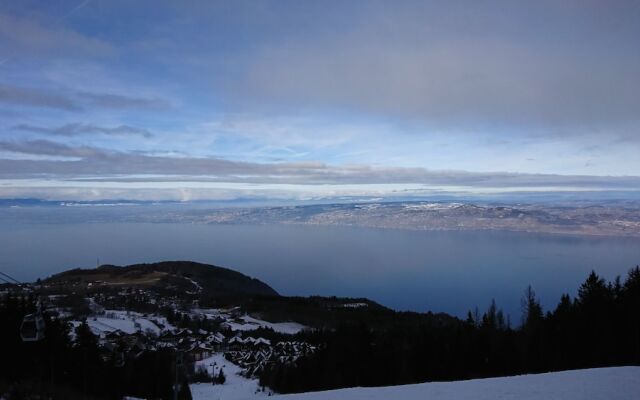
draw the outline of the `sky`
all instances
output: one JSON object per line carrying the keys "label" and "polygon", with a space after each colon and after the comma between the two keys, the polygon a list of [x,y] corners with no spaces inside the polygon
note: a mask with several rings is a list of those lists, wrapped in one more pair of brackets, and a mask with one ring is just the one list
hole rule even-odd
{"label": "sky", "polygon": [[0,198],[38,198],[50,200],[229,200],[247,198],[310,200],[354,196],[425,196],[444,193],[463,194],[524,192],[640,192],[640,1],[508,1],[159,1],[53,0],[44,2],[0,0]]}

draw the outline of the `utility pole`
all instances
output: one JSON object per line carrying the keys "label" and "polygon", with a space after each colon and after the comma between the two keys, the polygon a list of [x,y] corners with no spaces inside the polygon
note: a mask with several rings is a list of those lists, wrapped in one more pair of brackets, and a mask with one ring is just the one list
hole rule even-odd
{"label": "utility pole", "polygon": [[173,400],[178,400],[179,385],[178,381],[179,377],[179,369],[182,365],[183,359],[183,354],[177,350],[176,354],[175,371],[175,377],[173,389]]}

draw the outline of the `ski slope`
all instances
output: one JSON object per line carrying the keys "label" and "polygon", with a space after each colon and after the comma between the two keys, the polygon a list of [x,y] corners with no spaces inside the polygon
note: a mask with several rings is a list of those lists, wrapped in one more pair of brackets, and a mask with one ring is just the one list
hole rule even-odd
{"label": "ski slope", "polygon": [[320,392],[275,396],[277,400],[383,400],[392,399],[415,400],[563,400],[640,400],[640,367],[614,367],[560,372],[500,378],[496,378],[451,382],[428,383],[376,388],[354,388]]}
{"label": "ski slope", "polygon": [[246,314],[242,316],[234,316],[231,314],[239,308],[238,307],[226,310],[220,309],[199,309],[197,308],[192,310],[192,317],[205,317],[211,319],[216,319],[220,318],[224,320],[224,325],[234,331],[249,331],[261,328],[267,328],[272,329],[276,332],[287,334],[295,334],[301,331],[309,328],[301,324],[294,322],[283,322],[275,323],[262,320],[253,317]]}
{"label": "ski slope", "polygon": [[[175,330],[175,327],[168,323],[165,317],[156,315],[152,316],[148,316],[135,312],[129,312],[117,310],[106,310],[104,314],[100,316],[94,316],[87,318],[87,322],[92,332],[96,335],[103,337],[107,332],[120,331],[127,334],[132,334],[138,331],[145,332],[151,332],[158,335],[167,330]],[[74,329],[82,322],[72,320],[71,323]]]}
{"label": "ski slope", "polygon": [[242,323],[227,321],[226,323],[232,331],[249,331],[261,328],[268,328],[272,329],[276,332],[287,334],[295,334],[303,330],[308,328],[301,324],[294,322],[289,322],[273,323],[257,319],[247,315],[238,318],[243,321]]}
{"label": "ski slope", "polygon": [[[414,400],[596,400],[640,400],[640,367],[612,367],[509,377],[450,382],[441,382],[371,388],[353,388],[319,392],[269,396],[275,400],[386,400],[391,399]],[[238,367],[230,363],[220,356],[216,356],[215,360],[219,365],[224,364],[228,379],[226,385],[214,386],[207,384],[191,384],[193,400],[233,400],[252,399],[258,397],[264,398],[267,393],[259,392],[257,381],[244,378],[237,375]],[[214,358],[202,362],[202,366],[208,366]]]}
{"label": "ski slope", "polygon": [[226,382],[222,385],[214,385],[207,383],[195,383],[190,385],[193,400],[203,400],[207,399],[214,400],[238,400],[251,399],[259,397],[265,398],[269,395],[269,391],[262,391],[258,384],[258,380],[252,379],[248,379],[240,375],[241,369],[236,365],[226,360],[222,354],[218,353],[212,357],[196,362],[196,368],[200,367],[206,368],[208,375],[217,374],[220,368],[222,368],[226,377]]}

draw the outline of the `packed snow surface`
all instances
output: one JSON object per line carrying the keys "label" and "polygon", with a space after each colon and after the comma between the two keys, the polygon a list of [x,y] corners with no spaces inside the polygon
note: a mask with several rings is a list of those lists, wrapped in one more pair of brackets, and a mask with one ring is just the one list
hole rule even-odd
{"label": "packed snow surface", "polygon": [[[138,331],[147,332],[152,332],[157,335],[166,330],[173,330],[176,328],[169,324],[165,317],[157,316],[145,316],[139,313],[115,310],[106,310],[104,314],[100,316],[95,316],[87,318],[87,323],[94,334],[101,336],[108,332],[112,332],[118,330],[128,334],[132,334]],[[80,321],[71,321],[74,328],[80,324]]]}
{"label": "packed snow surface", "polygon": [[233,316],[232,313],[237,310],[235,308],[230,310],[214,309],[194,309],[194,314],[212,319],[220,318],[224,320],[224,324],[233,331],[249,331],[261,328],[268,328],[272,329],[276,332],[287,334],[295,334],[303,330],[309,328],[301,324],[294,322],[284,322],[274,323],[258,319],[248,315],[238,316]]}
{"label": "packed snow surface", "polygon": [[307,328],[305,326],[295,322],[289,322],[273,323],[257,319],[247,315],[238,318],[243,321],[239,323],[238,322],[226,321],[232,331],[245,331],[254,330],[260,328],[270,328],[277,332],[287,334],[295,334]]}
{"label": "packed snow surface", "polygon": [[219,385],[213,385],[209,383],[198,383],[190,385],[193,400],[234,400],[251,399],[257,397],[264,397],[268,396],[268,389],[265,391],[261,391],[257,379],[248,379],[240,375],[241,368],[225,359],[222,354],[219,353],[211,357],[196,362],[196,368],[201,367],[206,368],[209,375],[218,374],[220,369],[223,369],[226,379],[225,384]]}
{"label": "packed snow surface", "polygon": [[[411,400],[590,400],[640,400],[640,367],[613,367],[559,372],[509,377],[450,382],[440,382],[370,388],[353,388],[319,392],[270,396],[276,400],[386,400],[394,399]],[[225,360],[220,354],[199,363],[208,367],[214,361],[219,365],[224,364],[228,382],[220,386],[213,386],[209,384],[194,384],[190,386],[194,400],[218,399],[223,400],[239,400],[266,396],[265,392],[257,392],[258,386],[257,381],[244,378],[235,374],[240,368]]]}
{"label": "packed snow surface", "polygon": [[530,375],[451,382],[443,382],[372,388],[352,388],[329,391],[276,396],[276,399],[289,400],[377,400],[397,399],[410,400],[534,400],[640,400],[640,367],[616,367],[568,371]]}

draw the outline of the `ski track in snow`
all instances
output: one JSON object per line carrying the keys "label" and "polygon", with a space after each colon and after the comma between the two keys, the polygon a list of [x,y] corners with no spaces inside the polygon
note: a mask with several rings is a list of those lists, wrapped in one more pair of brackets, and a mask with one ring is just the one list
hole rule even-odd
{"label": "ski track in snow", "polygon": [[198,293],[202,292],[203,288],[198,282],[188,277],[184,276],[182,277],[187,280],[192,284],[194,285],[196,289],[196,293]]}

